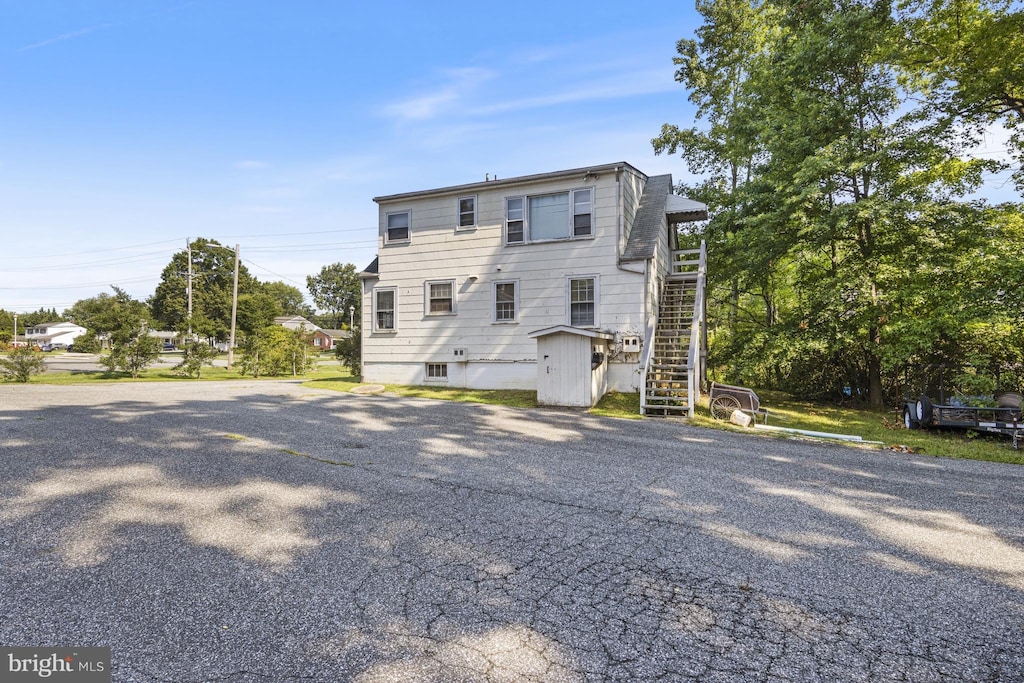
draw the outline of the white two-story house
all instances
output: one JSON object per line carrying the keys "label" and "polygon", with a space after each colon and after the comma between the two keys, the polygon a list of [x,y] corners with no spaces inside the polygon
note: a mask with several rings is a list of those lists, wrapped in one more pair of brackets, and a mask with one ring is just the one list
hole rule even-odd
{"label": "white two-story house", "polygon": [[[706,219],[706,206],[672,194],[671,175],[649,177],[624,162],[379,197],[379,256],[363,273],[362,356],[364,381],[403,384],[445,384],[458,387],[539,389],[549,375],[562,373],[569,382],[588,382],[591,369],[601,381],[582,403],[594,403],[605,390],[636,391],[641,387],[666,279],[672,274],[678,222]],[[585,359],[576,359],[574,350],[552,343],[557,337],[584,350]]]}

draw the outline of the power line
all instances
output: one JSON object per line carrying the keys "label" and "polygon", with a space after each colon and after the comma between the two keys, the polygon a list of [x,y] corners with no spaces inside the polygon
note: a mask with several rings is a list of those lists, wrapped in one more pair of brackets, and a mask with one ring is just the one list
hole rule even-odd
{"label": "power line", "polygon": [[116,251],[122,251],[130,249],[166,244],[179,241],[186,238],[183,237],[172,240],[165,240],[157,242],[105,249],[79,251],[59,254],[48,254],[36,256],[16,256],[0,257],[0,260],[25,260],[55,258],[70,256],[76,256],[84,254],[104,253]]}
{"label": "power line", "polygon": [[305,283],[300,283],[285,276],[270,270],[248,259],[243,258],[242,261],[248,264],[258,268],[277,277],[279,277],[302,287],[306,287]]}

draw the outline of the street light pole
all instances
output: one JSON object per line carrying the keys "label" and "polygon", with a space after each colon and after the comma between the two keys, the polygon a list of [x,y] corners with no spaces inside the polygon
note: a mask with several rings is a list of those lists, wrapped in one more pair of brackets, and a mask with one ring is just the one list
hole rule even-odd
{"label": "street light pole", "polygon": [[354,314],[355,308],[354,306],[350,306],[350,331],[354,329]]}

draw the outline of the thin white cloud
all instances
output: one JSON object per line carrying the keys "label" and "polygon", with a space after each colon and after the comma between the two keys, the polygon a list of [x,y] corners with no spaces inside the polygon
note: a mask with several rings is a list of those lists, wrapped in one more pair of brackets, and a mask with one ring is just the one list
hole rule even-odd
{"label": "thin white cloud", "polygon": [[481,84],[496,77],[495,71],[476,67],[467,67],[445,70],[444,75],[447,82],[436,90],[389,105],[384,108],[385,115],[402,121],[415,121],[431,119],[449,111],[469,97]]}
{"label": "thin white cloud", "polygon": [[236,169],[245,170],[257,170],[270,167],[270,163],[257,160],[241,160],[233,164]]}
{"label": "thin white cloud", "polygon": [[44,40],[24,46],[18,49],[18,53],[37,49],[70,39],[82,36],[98,31],[110,28],[117,24],[112,23],[102,24],[65,33],[49,39]]}
{"label": "thin white cloud", "polygon": [[582,84],[577,88],[529,98],[519,98],[477,107],[470,110],[471,114],[480,116],[506,112],[540,108],[570,103],[600,100],[619,99],[657,93],[679,91],[679,86],[661,69],[637,73],[624,73],[613,78],[588,84]]}

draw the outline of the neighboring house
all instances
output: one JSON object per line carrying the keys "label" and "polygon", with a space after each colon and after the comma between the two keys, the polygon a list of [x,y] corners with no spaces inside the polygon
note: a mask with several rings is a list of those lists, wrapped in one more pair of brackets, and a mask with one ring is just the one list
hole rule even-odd
{"label": "neighboring house", "polygon": [[149,329],[148,335],[159,339],[163,345],[180,345],[182,341],[182,335],[174,331],[160,330]]}
{"label": "neighboring house", "polygon": [[49,322],[25,328],[25,338],[29,344],[36,345],[42,347],[58,344],[69,346],[80,336],[86,332],[86,328],[71,322]]}
{"label": "neighboring house", "polygon": [[335,346],[336,339],[349,336],[350,332],[338,330],[326,330],[319,327],[302,316],[279,316],[274,318],[274,324],[294,330],[304,330],[311,335],[310,344],[316,348],[325,351],[331,350]]}
{"label": "neighboring house", "polygon": [[313,323],[302,316],[296,315],[290,316],[278,316],[273,319],[273,324],[282,326],[294,330],[304,329],[308,331],[320,328]]}
{"label": "neighboring house", "polygon": [[685,277],[678,273],[676,223],[707,219],[706,206],[671,194],[671,175],[649,177],[625,162],[379,197],[379,256],[363,271],[362,364],[364,381],[403,384],[447,384],[460,387],[537,389],[539,402],[562,405],[593,405],[606,390],[636,391],[642,387],[653,344],[659,305],[666,281]]}
{"label": "neighboring house", "polygon": [[324,340],[323,350],[331,350],[342,340],[351,337],[351,331],[347,330],[328,329],[319,330],[328,338]]}

